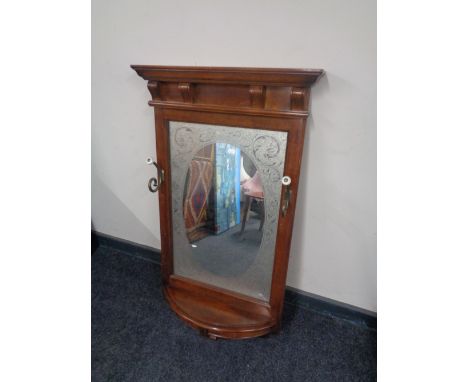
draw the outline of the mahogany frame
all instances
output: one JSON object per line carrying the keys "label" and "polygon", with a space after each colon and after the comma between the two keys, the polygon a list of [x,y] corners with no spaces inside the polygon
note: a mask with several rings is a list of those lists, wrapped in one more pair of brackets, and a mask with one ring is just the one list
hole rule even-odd
{"label": "mahogany frame", "polygon": [[[210,338],[251,338],[280,330],[287,270],[299,181],[301,162],[311,86],[324,74],[324,70],[245,68],[193,67],[131,65],[133,69],[148,82],[148,88],[152,97],[148,104],[154,107],[155,119],[157,161],[165,173],[165,179],[159,190],[160,227],[161,233],[161,265],[164,295],[172,309],[186,322]],[[169,143],[169,121],[190,122],[288,132],[284,174],[291,178],[291,195],[289,207],[285,216],[278,211],[279,217],[270,298],[267,302],[187,278],[174,275],[173,268],[170,148]],[[283,186],[281,200],[285,191]]]}

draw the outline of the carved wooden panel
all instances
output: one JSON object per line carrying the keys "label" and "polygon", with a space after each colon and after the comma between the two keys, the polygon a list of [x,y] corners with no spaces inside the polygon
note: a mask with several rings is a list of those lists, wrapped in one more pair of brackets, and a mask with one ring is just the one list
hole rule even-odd
{"label": "carved wooden panel", "polygon": [[178,103],[187,103],[207,107],[211,107],[215,110],[219,107],[230,108],[236,112],[239,107],[247,112],[263,111],[264,115],[293,116],[307,116],[308,103],[310,87],[324,72],[320,70],[269,69],[229,68],[184,68],[172,69],[168,67],[158,67],[136,65],[132,66],[142,77],[149,80],[148,87],[152,96],[151,106],[163,105],[172,106]]}

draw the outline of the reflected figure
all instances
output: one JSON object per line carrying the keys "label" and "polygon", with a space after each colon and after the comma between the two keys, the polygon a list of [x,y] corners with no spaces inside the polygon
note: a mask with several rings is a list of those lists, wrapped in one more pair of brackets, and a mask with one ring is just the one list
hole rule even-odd
{"label": "reflected figure", "polygon": [[183,201],[183,208],[187,237],[192,249],[192,254],[203,267],[216,274],[226,276],[235,276],[245,271],[254,260],[261,243],[264,218],[264,201],[263,188],[260,177],[252,161],[236,146],[224,143],[215,143],[204,147],[193,157],[188,169],[185,185]]}

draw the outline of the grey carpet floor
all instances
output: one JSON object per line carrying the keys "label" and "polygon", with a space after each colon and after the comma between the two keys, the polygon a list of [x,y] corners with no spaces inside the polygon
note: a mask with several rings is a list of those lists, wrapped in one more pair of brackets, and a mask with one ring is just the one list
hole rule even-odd
{"label": "grey carpet floor", "polygon": [[211,340],[201,336],[176,317],[162,297],[159,265],[106,247],[100,247],[92,257],[92,378],[93,382],[110,381],[198,381],[202,382],[221,381],[376,381],[376,331],[362,328],[345,321],[332,318],[286,304],[283,317],[283,327],[280,333],[260,338],[239,341]]}

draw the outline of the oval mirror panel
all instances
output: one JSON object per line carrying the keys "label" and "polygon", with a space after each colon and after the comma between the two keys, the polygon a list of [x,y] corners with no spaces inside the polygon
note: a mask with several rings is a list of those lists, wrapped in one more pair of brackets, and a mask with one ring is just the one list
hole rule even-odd
{"label": "oval mirror panel", "polygon": [[193,280],[269,302],[272,281],[278,224],[280,215],[282,185],[288,132],[249,128],[171,121],[169,125],[170,159],[170,171],[167,178],[170,183],[171,228],[172,246],[165,249],[167,254],[165,261],[172,259],[173,276]]}
{"label": "oval mirror panel", "polygon": [[193,258],[204,268],[214,274],[221,276],[236,276],[245,272],[254,261],[261,244],[263,227],[265,218],[264,197],[264,192],[259,173],[253,162],[239,147],[227,143],[217,142],[205,146],[195,154],[189,164],[185,181],[183,201],[183,213],[187,238],[191,246]]}

